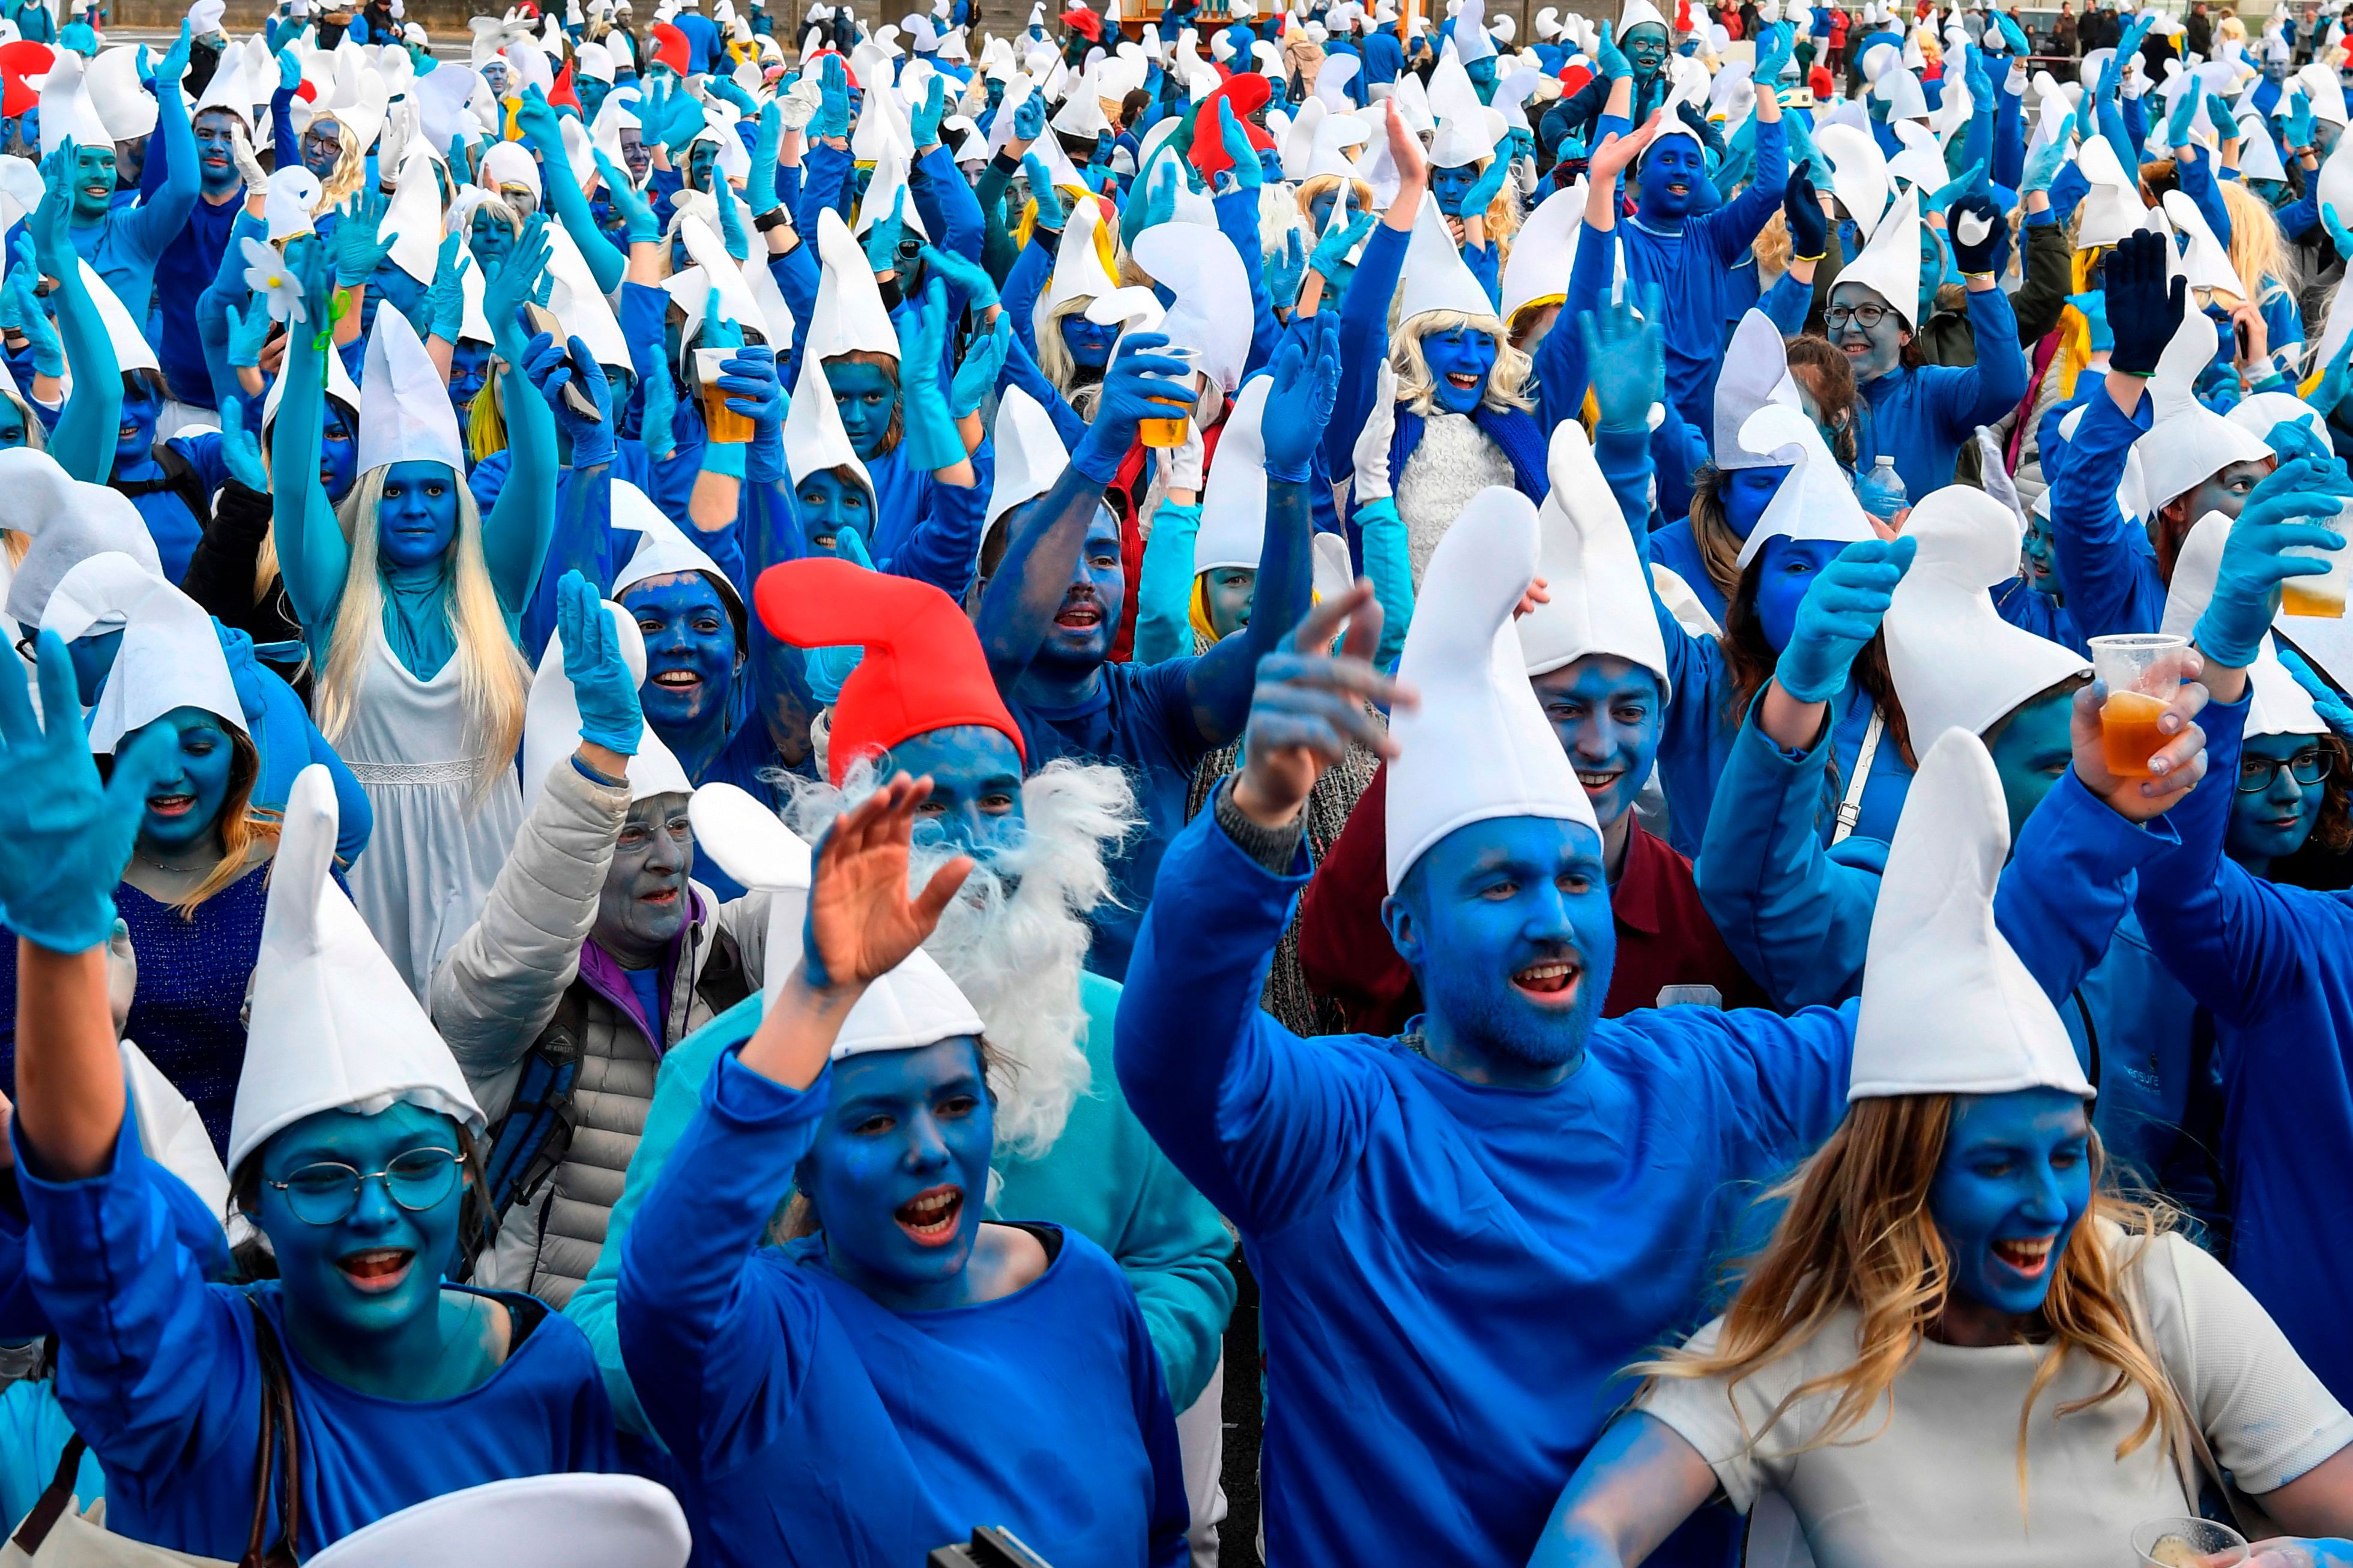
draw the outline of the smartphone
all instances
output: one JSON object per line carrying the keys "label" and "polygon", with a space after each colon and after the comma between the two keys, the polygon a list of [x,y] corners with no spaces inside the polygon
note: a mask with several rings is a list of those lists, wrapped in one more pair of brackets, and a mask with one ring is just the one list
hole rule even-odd
{"label": "smartphone", "polygon": [[[573,412],[585,418],[602,423],[602,417],[593,399],[588,396],[581,385],[582,367],[572,362],[566,348],[566,363],[572,363],[573,374],[562,388],[562,397]],[[561,323],[550,310],[536,304],[527,304],[522,307],[533,331],[548,333],[557,345],[566,345],[569,340]]]}
{"label": "smartphone", "polygon": [[2233,331],[2236,346],[2236,359],[2242,363],[2249,360],[2251,350],[2250,331],[2244,320],[2233,323]]}

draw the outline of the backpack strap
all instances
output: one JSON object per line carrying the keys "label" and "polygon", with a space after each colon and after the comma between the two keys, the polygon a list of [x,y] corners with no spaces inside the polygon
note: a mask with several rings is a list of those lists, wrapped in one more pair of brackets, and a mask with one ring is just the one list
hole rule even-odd
{"label": "backpack strap", "polygon": [[13,1544],[29,1558],[36,1556],[52,1530],[73,1501],[79,1465],[88,1447],[79,1433],[73,1434],[65,1446],[55,1474],[12,1538]]}
{"label": "backpack strap", "polygon": [[[261,1369],[262,1392],[252,1511],[248,1544],[238,1568],[297,1568],[298,1561],[293,1544],[299,1535],[301,1509],[301,1447],[290,1380],[277,1331],[259,1304],[249,1295],[245,1300],[254,1321],[256,1348]],[[280,1529],[275,1544],[265,1550],[263,1545],[273,1484],[277,1494]]]}

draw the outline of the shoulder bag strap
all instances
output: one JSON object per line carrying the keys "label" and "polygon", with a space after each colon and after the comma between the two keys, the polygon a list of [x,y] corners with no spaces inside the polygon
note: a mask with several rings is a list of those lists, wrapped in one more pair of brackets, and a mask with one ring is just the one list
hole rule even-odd
{"label": "shoulder bag strap", "polygon": [[13,1537],[13,1543],[29,1558],[36,1556],[53,1528],[73,1501],[79,1464],[87,1447],[83,1438],[76,1432],[65,1446],[56,1473]]}
{"label": "shoulder bag strap", "polygon": [[[301,1462],[299,1433],[289,1375],[277,1332],[260,1306],[248,1296],[247,1301],[254,1321],[257,1350],[262,1374],[260,1432],[256,1458],[254,1499],[248,1546],[238,1568],[293,1568],[298,1562],[294,1543],[299,1537],[301,1501]],[[278,1493],[280,1527],[277,1542],[266,1551],[263,1545],[273,1480]]]}

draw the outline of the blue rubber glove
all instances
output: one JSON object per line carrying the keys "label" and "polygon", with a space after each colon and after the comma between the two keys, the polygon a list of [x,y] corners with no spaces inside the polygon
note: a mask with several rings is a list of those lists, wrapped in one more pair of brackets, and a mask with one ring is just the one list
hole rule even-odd
{"label": "blue rubber glove", "polygon": [[871,224],[864,239],[864,249],[870,268],[876,274],[895,273],[900,266],[898,251],[904,226],[906,191],[903,185],[895,195],[891,211]]}
{"label": "blue rubber glove", "polygon": [[302,79],[302,65],[290,47],[280,51],[275,57],[279,70],[279,89],[290,92],[299,88]]}
{"label": "blue rubber glove", "polygon": [[16,300],[20,328],[28,342],[28,352],[37,375],[60,379],[66,372],[66,361],[55,326],[37,297],[29,270],[21,267],[11,272],[7,285]]}
{"label": "blue rubber glove", "polygon": [[1155,150],[1145,177],[1141,183],[1145,196],[1136,210],[1138,220],[1126,237],[1160,224],[1174,221],[1176,193],[1182,177],[1177,165],[1181,159],[1175,150],[1165,142]]}
{"label": "blue rubber glove", "polygon": [[674,424],[676,410],[676,390],[670,367],[666,363],[645,379],[640,424],[640,440],[649,457],[658,461],[668,461],[676,452]]}
{"label": "blue rubber glove", "polygon": [[2344,546],[2343,537],[2319,520],[2335,514],[2353,493],[2353,485],[2335,465],[2302,457],[2283,465],[2258,483],[2232,524],[2217,573],[2214,591],[2197,624],[2193,640],[2205,654],[2224,667],[2244,668],[2253,663],[2276,613],[2281,584],[2289,578],[2326,575],[2329,563],[2308,553],[2288,554],[2287,551],[2334,552]]}
{"label": "blue rubber glove", "polygon": [[783,128],[783,109],[780,101],[773,98],[759,112],[757,132],[744,200],[756,219],[776,209],[778,203],[776,177]]}
{"label": "blue rubber glove", "polygon": [[2052,178],[2049,190],[2050,207],[2053,221],[2064,225],[2089,191],[2089,183],[2076,161],[2069,159]]}
{"label": "blue rubber glove", "polygon": [[1648,432],[1651,409],[1662,400],[1664,393],[1663,345],[1657,323],[1661,318],[1657,286],[1646,287],[1640,316],[1630,300],[1613,304],[1605,301],[1599,309],[1579,317],[1600,428],[1619,433]]}
{"label": "blue rubber glove", "polygon": [[1964,79],[1974,110],[1989,111],[1996,106],[1993,83],[1984,63],[1984,58],[1978,47],[1965,47]]}
{"label": "blue rubber glove", "polygon": [[2305,399],[2326,417],[2333,414],[2343,402],[2349,387],[2353,387],[2353,337],[2348,337],[2326,367],[2323,374],[2311,392],[2305,395]]}
{"label": "blue rubber glove", "polygon": [[997,386],[1013,342],[1009,314],[1000,310],[989,333],[973,340],[955,374],[949,395],[949,412],[958,419],[975,415]]}
{"label": "blue rubber glove", "polygon": [[1819,574],[1799,605],[1788,645],[1779,655],[1774,678],[1788,695],[1801,702],[1825,702],[1844,690],[1852,664],[1879,629],[1894,591],[1916,554],[1917,541],[1900,537],[1893,541],[1871,540],[1850,543]]}
{"label": "blue rubber glove", "polygon": [[595,154],[601,183],[608,202],[624,221],[627,238],[631,244],[659,242],[662,227],[649,202],[601,152]]}
{"label": "blue rubber glove", "polygon": [[754,433],[745,447],[744,479],[754,483],[778,483],[785,479],[782,433],[787,401],[777,374],[774,348],[766,345],[738,343],[733,353],[723,363],[716,385],[725,395],[727,408],[752,420]]}
{"label": "blue rubber glove", "polygon": [[820,140],[841,140],[849,136],[850,113],[847,76],[839,57],[828,55],[819,79],[821,96],[820,107],[810,130]]}
{"label": "blue rubber glove", "polygon": [[1282,248],[1266,255],[1262,263],[1262,281],[1273,309],[1286,311],[1295,304],[1306,270],[1306,250],[1299,228],[1287,229]]}
{"label": "blue rubber glove", "polygon": [[1219,132],[1221,148],[1233,163],[1229,174],[1234,188],[1255,191],[1262,187],[1264,175],[1258,151],[1251,144],[1234,114],[1230,99],[1221,97],[1219,100]]}
{"label": "blue rubber glove", "polygon": [[1630,61],[1618,47],[1613,37],[1614,28],[1611,23],[1604,21],[1600,25],[1596,54],[1599,71],[1606,79],[1612,82],[1630,78],[1633,73]]}
{"label": "blue rubber glove", "polygon": [[2292,95],[2287,107],[2283,132],[2284,139],[2291,153],[2300,153],[2315,146],[2316,140],[2316,123],[2311,102],[2300,89]]}
{"label": "blue rubber glove", "polygon": [[969,456],[940,383],[939,371],[944,360],[946,329],[944,284],[935,278],[928,282],[913,309],[902,311],[896,324],[900,348],[901,409],[904,446],[910,468],[929,472],[953,468]]}
{"label": "blue rubber glove", "polygon": [[2021,196],[2037,192],[2049,194],[2060,171],[2068,162],[2070,150],[2063,137],[2054,140],[2035,151],[2025,163],[2021,184]]}
{"label": "blue rubber glove", "polygon": [[1034,90],[1025,97],[1015,111],[1013,139],[1034,142],[1043,135],[1046,128],[1046,104],[1041,93]]}
{"label": "blue rubber glove", "polygon": [[1968,195],[1979,184],[1985,175],[1985,163],[1981,161],[1972,164],[1949,183],[1933,192],[1924,194],[1921,207],[1922,216],[1945,212],[1951,204]]}
{"label": "blue rubber glove", "polygon": [[2008,47],[2008,52],[2021,60],[2032,53],[2031,44],[2017,22],[2005,14],[1996,13],[1995,17],[2002,37]]}
{"label": "blue rubber glove", "polygon": [[227,363],[234,368],[258,368],[262,352],[273,325],[266,299],[248,295],[246,308],[242,313],[233,305],[224,306],[224,315],[229,329],[227,354]]}
{"label": "blue rubber glove", "polygon": [[1476,216],[1483,216],[1493,201],[1501,195],[1509,168],[1509,138],[1500,143],[1479,178],[1466,193],[1453,216],[1466,221]]}
{"label": "blue rubber glove", "polygon": [[1330,282],[1338,282],[1346,277],[1351,257],[1370,235],[1377,220],[1376,214],[1366,213],[1356,216],[1344,228],[1329,231],[1319,240],[1310,257],[1308,266]]}
{"label": "blue rubber glove", "polygon": [[1000,296],[994,281],[983,268],[960,253],[943,251],[926,244],[921,253],[927,275],[938,277],[959,287],[965,293],[967,310],[977,315],[998,306]]}
{"label": "blue rubber glove", "polygon": [[2193,90],[2183,90],[2178,94],[2172,110],[2167,120],[2166,145],[2176,149],[2188,145],[2190,140],[2191,127],[2200,100],[2199,94]]}
{"label": "blue rubber glove", "polygon": [[1989,273],[1999,275],[2006,266],[2010,249],[2010,229],[2002,210],[1989,196],[1972,194],[1958,201],[1948,215],[1947,233],[1957,266],[1964,275]]}
{"label": "blue rubber glove", "polygon": [[1045,164],[1035,153],[1025,153],[1022,162],[1031,196],[1038,207],[1034,229],[1059,232],[1065,225],[1066,216],[1060,195]]}
{"label": "blue rubber glove", "polygon": [[364,189],[337,208],[338,217],[332,238],[337,288],[351,288],[367,283],[388,254],[395,237],[382,236],[379,230],[388,209],[388,199],[381,193]]}
{"label": "blue rubber glove", "polygon": [[269,484],[259,441],[259,419],[254,429],[246,430],[244,403],[234,397],[224,400],[220,407],[220,437],[217,450],[229,478],[249,490],[265,495],[269,493]]}
{"label": "blue rubber glove", "polygon": [[2276,459],[2283,464],[2300,458],[2311,458],[2326,468],[2334,461],[2328,444],[2314,430],[2309,420],[2301,416],[2275,422],[2264,437],[2265,445],[2271,447]]}
{"label": "blue rubber glove", "polygon": [[944,111],[944,78],[934,73],[929,79],[923,100],[910,110],[910,126],[913,143],[918,153],[939,142],[941,123]]}
{"label": "blue rubber glove", "polygon": [[2111,253],[2104,271],[2106,315],[2116,341],[2111,364],[2122,374],[2146,376],[2153,373],[2165,348],[2179,326],[2186,302],[2186,279],[2168,277],[2169,240],[2158,235],[2140,233],[2126,237]]}
{"label": "blue rubber glove", "polygon": [[1195,402],[1191,367],[1185,362],[1160,353],[1169,340],[1159,332],[1132,331],[1122,338],[1102,384],[1096,414],[1071,455],[1071,464],[1088,479],[1099,484],[1110,485],[1137,437],[1140,422],[1146,417],[1168,417],[1170,403],[1187,409]]}
{"label": "blue rubber glove", "polygon": [[[2345,694],[2337,690],[2313,669],[2295,649],[2281,644],[2274,649],[2282,664],[2312,700],[2317,711],[2333,732],[2341,739],[2353,734],[2353,706],[2348,706]],[[2346,1542],[2347,1554],[2344,1561],[2353,1563],[2353,1542]]]}
{"label": "blue rubber glove", "polygon": [[740,268],[749,260],[749,242],[744,227],[738,201],[732,188],[722,180],[713,194],[719,215],[719,226],[723,247]]}
{"label": "blue rubber glove", "polygon": [[[160,87],[176,86],[182,81],[189,67],[192,48],[191,25],[184,18],[177,37],[153,68],[151,82]],[[142,48],[136,58],[143,63],[144,52]]]}
{"label": "blue rubber glove", "polygon": [[1811,179],[1802,173],[1791,176],[1785,189],[1783,209],[1793,260],[1819,260],[1826,254],[1829,223]]}
{"label": "blue rubber glove", "polygon": [[557,586],[557,620],[565,674],[572,684],[580,718],[579,734],[584,743],[601,746],[624,756],[635,756],[642,740],[643,720],[638,689],[622,653],[618,633],[596,588],[577,569],[566,571]]}
{"label": "blue rubber glove", "polygon": [[2206,95],[2208,117],[2221,141],[2242,140],[2242,132],[2228,100],[2211,92]]}
{"label": "blue rubber glove", "polygon": [[2325,228],[2340,258],[2353,259],[2353,231],[2349,231],[2332,203],[2321,206],[2321,216]]}
{"label": "blue rubber glove", "polygon": [[1764,27],[1756,40],[1752,80],[1769,86],[1775,85],[1782,72],[1790,62],[1794,42],[1794,27],[1788,23],[1772,23]]}
{"label": "blue rubber glove", "polygon": [[2113,351],[2115,340],[2106,317],[2106,297],[2104,292],[2095,290],[2068,297],[2068,303],[2074,306],[2084,317],[2089,331],[2090,351],[2095,354]]}
{"label": "blue rubber glove", "polygon": [[465,236],[454,232],[445,237],[437,255],[436,270],[427,299],[429,334],[454,345],[462,335],[464,317],[464,289],[459,260]]}
{"label": "blue rubber glove", "polygon": [[23,664],[11,658],[0,675],[0,768],[13,786],[0,795],[0,839],[15,848],[0,858],[0,912],[19,935],[51,952],[70,955],[107,943],[117,918],[112,896],[129,863],[150,790],[165,774],[178,744],[177,729],[168,721],[149,726],[116,755],[110,780],[101,784],[84,727],[70,654],[53,631],[37,636],[42,720],[33,714]]}
{"label": "blue rubber glove", "polygon": [[1262,426],[1265,473],[1271,481],[1304,484],[1311,476],[1314,450],[1320,445],[1332,412],[1339,376],[1336,311],[1318,313],[1307,330],[1289,335],[1276,359],[1268,405],[1282,410],[1282,416]]}

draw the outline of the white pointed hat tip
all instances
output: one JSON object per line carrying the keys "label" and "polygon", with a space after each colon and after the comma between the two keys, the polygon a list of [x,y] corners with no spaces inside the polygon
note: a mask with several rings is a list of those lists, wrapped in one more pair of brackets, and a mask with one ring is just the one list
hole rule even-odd
{"label": "white pointed hat tip", "polygon": [[775,811],[744,790],[723,782],[704,784],[695,791],[690,804],[690,817],[698,843],[728,875],[749,889],[807,889],[811,882],[812,853],[811,847],[780,820]]}

